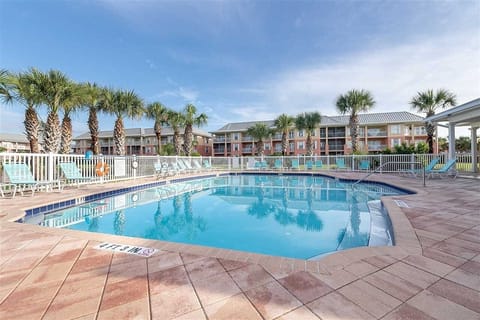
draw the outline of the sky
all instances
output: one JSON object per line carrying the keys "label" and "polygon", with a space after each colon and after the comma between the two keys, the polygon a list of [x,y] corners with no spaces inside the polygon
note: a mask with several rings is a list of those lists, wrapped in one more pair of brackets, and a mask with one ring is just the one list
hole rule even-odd
{"label": "sky", "polygon": [[[174,110],[182,110],[189,102],[208,115],[208,123],[202,130],[213,131],[230,122],[273,119],[282,113],[296,115],[302,112],[317,111],[326,116],[338,115],[334,104],[337,97],[351,89],[365,89],[371,92],[376,103],[371,112],[412,111],[409,102],[416,93],[428,89],[444,88],[456,94],[458,105],[480,97],[480,0],[439,1],[288,1],[206,1],[100,0],[94,1],[0,0],[0,67],[15,72],[24,71],[31,67],[46,71],[52,69],[60,70],[77,82],[91,81],[103,86],[135,91],[147,103],[157,101]],[[0,132],[23,133],[23,106],[16,104],[1,104]],[[79,112],[73,116],[74,135],[87,132],[87,112]],[[100,114],[100,129],[113,130],[114,116]],[[153,127],[152,120],[125,120],[126,127]],[[469,135],[468,129],[457,129],[457,135]],[[46,108],[39,108],[41,119],[46,120]],[[447,130],[441,130],[440,135],[447,136]]]}

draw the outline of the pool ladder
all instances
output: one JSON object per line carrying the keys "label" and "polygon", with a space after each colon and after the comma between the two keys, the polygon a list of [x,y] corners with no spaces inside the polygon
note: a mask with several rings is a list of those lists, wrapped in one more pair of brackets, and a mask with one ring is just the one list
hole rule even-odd
{"label": "pool ladder", "polygon": [[412,164],[420,164],[422,168],[423,185],[425,188],[426,184],[426,176],[425,167],[424,163],[418,161],[402,162],[390,161],[381,165],[375,169],[371,172],[370,172],[365,176],[352,184],[352,188],[357,184],[363,181],[370,176],[377,172],[384,167],[389,164],[395,163],[397,164],[401,163]]}

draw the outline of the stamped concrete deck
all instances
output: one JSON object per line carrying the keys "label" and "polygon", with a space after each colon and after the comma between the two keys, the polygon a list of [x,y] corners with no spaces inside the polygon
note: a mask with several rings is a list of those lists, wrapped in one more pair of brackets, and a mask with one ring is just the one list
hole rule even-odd
{"label": "stamped concrete deck", "polygon": [[[480,180],[460,179],[427,180],[428,187],[424,189],[419,180],[378,174],[371,178],[416,190],[417,194],[383,199],[394,225],[397,245],[393,247],[359,248],[336,253],[317,261],[304,261],[187,245],[59,229],[53,229],[8,222],[22,215],[24,209],[83,195],[120,187],[120,185],[94,185],[87,188],[65,190],[61,193],[41,193],[32,197],[0,200],[0,319],[304,319],[446,319],[480,319]],[[161,249],[154,256],[147,258],[98,250],[93,247],[103,241],[147,246]],[[402,199],[410,208],[399,208],[392,199]],[[341,173],[351,178],[352,173]],[[122,187],[133,182],[123,182]]]}

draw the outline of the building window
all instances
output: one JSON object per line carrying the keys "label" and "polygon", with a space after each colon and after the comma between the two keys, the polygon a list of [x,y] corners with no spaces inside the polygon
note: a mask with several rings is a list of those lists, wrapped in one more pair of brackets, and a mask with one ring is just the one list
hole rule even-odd
{"label": "building window", "polygon": [[270,143],[265,143],[264,148],[265,146],[265,150],[270,150]]}
{"label": "building window", "polygon": [[423,127],[415,127],[414,130],[415,135],[426,135],[426,132],[425,127],[421,126]]}
{"label": "building window", "polygon": [[205,150],[206,154],[210,153],[209,152],[209,147],[207,146],[206,145]]}
{"label": "building window", "polygon": [[313,141],[313,149],[317,149],[317,141]]}
{"label": "building window", "polygon": [[233,139],[236,141],[240,140],[239,139],[239,133],[233,133]]}
{"label": "building window", "polygon": [[400,135],[401,133],[401,126],[399,125],[391,125],[390,127],[390,131],[392,135]]}
{"label": "building window", "polygon": [[316,136],[316,129],[315,129],[311,132],[311,136]]}
{"label": "building window", "polygon": [[299,130],[298,133],[298,137],[303,137],[304,135],[304,130]]}
{"label": "building window", "polygon": [[295,148],[295,144],[292,142],[290,142],[289,145],[289,150],[290,152],[294,152]]}
{"label": "building window", "polygon": [[400,138],[393,138],[395,139],[391,139],[391,147],[394,147],[398,145],[398,146],[401,145],[402,142]]}
{"label": "building window", "polygon": [[300,141],[298,142],[297,143],[297,149],[299,150],[303,150],[304,148],[304,141]]}
{"label": "building window", "polygon": [[239,145],[240,144],[237,143],[233,144],[233,149],[234,151],[238,151],[239,149]]}
{"label": "building window", "polygon": [[288,137],[290,138],[288,139],[293,139],[294,137],[294,131],[289,131]]}

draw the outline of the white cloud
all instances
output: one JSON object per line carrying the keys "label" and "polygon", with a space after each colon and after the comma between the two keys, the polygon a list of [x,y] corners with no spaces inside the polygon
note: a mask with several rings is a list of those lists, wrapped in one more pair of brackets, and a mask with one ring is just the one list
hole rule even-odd
{"label": "white cloud", "polygon": [[166,90],[160,93],[155,95],[155,98],[171,97],[180,98],[185,102],[192,103],[196,103],[199,95],[199,92],[195,90],[183,87],[179,87],[173,90]]}

